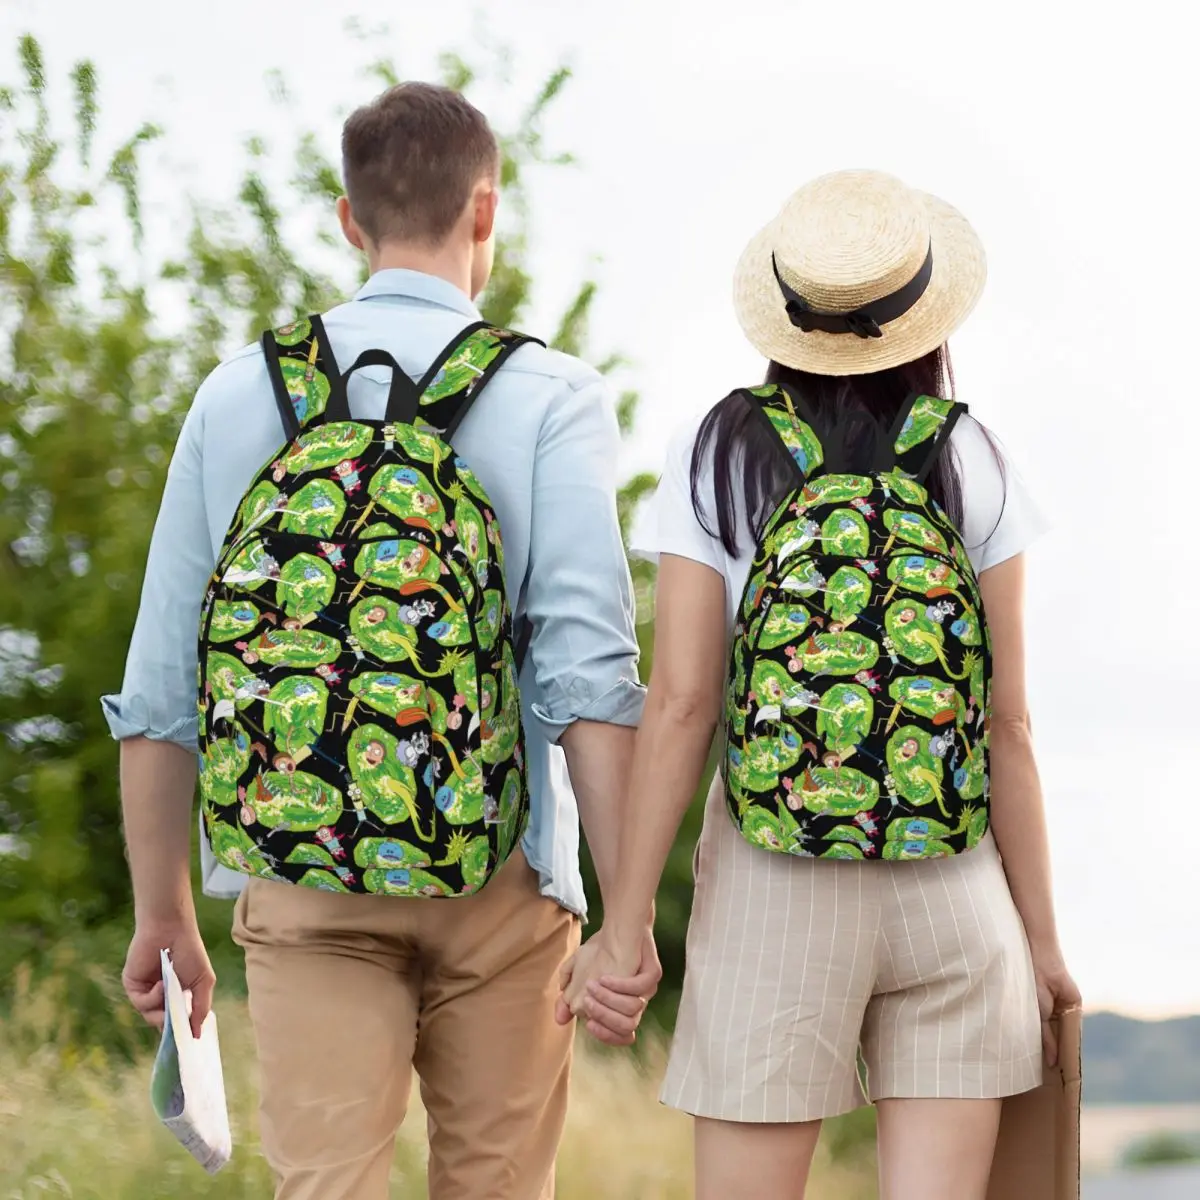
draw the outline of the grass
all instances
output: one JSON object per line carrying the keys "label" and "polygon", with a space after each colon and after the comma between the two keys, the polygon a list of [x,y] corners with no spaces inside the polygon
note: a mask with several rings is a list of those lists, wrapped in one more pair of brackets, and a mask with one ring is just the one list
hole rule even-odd
{"label": "grass", "polygon": [[[254,1143],[256,1090],[252,1041],[242,1000],[218,1000],[223,1056],[236,1149],[232,1162],[217,1176],[208,1178],[155,1121],[148,1102],[149,1051],[132,1061],[114,1058],[97,1046],[81,1046],[71,1031],[71,997],[76,981],[63,974],[35,980],[31,971],[18,969],[8,1013],[0,1025],[0,1200],[30,1200],[64,1196],[77,1200],[226,1200],[271,1197],[271,1176]],[[659,1106],[655,1095],[666,1057],[662,1040],[650,1038],[642,1057],[600,1051],[581,1041],[574,1077],[570,1113],[559,1161],[558,1200],[685,1200],[692,1195],[690,1118]],[[821,1150],[808,1200],[875,1200],[868,1122],[840,1124]],[[424,1120],[417,1094],[398,1143],[392,1178],[392,1194],[418,1199],[426,1196]]]}

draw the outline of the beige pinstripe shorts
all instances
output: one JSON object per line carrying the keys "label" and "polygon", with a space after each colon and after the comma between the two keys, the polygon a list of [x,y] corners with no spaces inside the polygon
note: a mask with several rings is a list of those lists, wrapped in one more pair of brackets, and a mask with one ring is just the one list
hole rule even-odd
{"label": "beige pinstripe shorts", "polygon": [[[719,778],[710,792],[696,858],[696,890],[687,944],[687,968],[677,1026],[661,1098],[664,1103],[698,1116],[742,1122],[796,1122],[831,1117],[860,1106],[866,1098],[996,1098],[1028,1091],[1042,1082],[1040,1027],[1028,945],[991,835],[973,852],[943,860],[893,863],[795,859],[757,849],[744,841],[726,814]],[[865,1096],[859,1073],[859,1053],[866,1068]]]}

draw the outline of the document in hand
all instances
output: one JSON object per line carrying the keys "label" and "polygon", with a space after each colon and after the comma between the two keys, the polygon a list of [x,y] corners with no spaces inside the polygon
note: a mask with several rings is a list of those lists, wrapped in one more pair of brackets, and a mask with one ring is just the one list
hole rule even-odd
{"label": "document in hand", "polygon": [[162,1038],[152,1071],[151,1103],[162,1122],[211,1175],[217,1173],[230,1159],[232,1147],[215,1014],[210,1011],[203,1023],[199,1038],[192,1036],[188,1001],[171,962],[169,950],[161,951],[165,1016]]}
{"label": "document in hand", "polygon": [[1003,1101],[999,1136],[986,1200],[1078,1200],[1080,1193],[1080,1118],[1082,1067],[1082,1012],[1073,1009],[1052,1019],[1057,1029],[1059,1053],[1056,1067],[1046,1066],[1041,1088]]}

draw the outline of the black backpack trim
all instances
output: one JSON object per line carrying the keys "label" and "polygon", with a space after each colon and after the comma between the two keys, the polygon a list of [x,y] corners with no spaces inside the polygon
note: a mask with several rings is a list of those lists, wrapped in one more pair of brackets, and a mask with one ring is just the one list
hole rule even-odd
{"label": "black backpack trim", "polygon": [[948,441],[958,420],[968,412],[968,406],[960,402],[954,404],[938,432],[934,437],[919,443],[906,452],[897,454],[895,446],[905,423],[914,406],[923,397],[918,393],[912,393],[901,407],[888,440],[888,456],[884,463],[874,468],[874,473],[898,468],[917,482],[923,483],[930,472]]}
{"label": "black backpack trim", "polygon": [[[324,414],[305,423],[305,429],[323,422],[351,420],[346,386],[353,373],[367,366],[385,366],[393,371],[384,420],[390,423],[412,424],[419,418],[449,441],[470,410],[481,391],[512,354],[528,343],[546,345],[538,338],[497,328],[485,321],[474,322],[464,328],[441,350],[418,382],[407,375],[388,351],[373,348],[362,352],[348,370],[340,371],[320,315],[307,317],[312,329],[312,343],[317,352],[309,361],[329,381],[330,393]],[[476,333],[489,329],[505,343],[481,376],[468,388],[432,403],[426,398],[439,372]],[[264,331],[260,340],[286,440],[293,441],[302,433],[282,372],[280,348],[273,330]]]}

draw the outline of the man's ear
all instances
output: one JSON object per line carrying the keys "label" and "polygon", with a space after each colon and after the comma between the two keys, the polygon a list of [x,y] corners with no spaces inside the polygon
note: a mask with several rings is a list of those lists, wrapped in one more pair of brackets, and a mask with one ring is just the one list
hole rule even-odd
{"label": "man's ear", "polygon": [[336,202],[337,215],[345,238],[353,247],[361,251],[365,250],[364,237],[351,212],[348,198],[343,195]]}
{"label": "man's ear", "polygon": [[494,234],[495,220],[499,199],[499,194],[495,183],[490,180],[483,180],[477,186],[474,197],[474,241],[478,244],[486,244]]}

